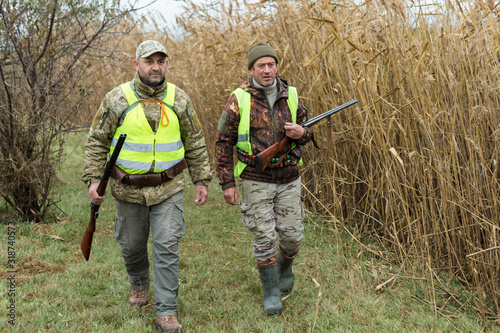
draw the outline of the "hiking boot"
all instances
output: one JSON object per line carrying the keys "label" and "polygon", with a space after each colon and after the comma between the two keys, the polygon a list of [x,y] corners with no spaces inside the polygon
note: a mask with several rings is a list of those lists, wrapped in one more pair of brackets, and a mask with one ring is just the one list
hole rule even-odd
{"label": "hiking boot", "polygon": [[161,331],[163,332],[174,333],[182,333],[182,326],[179,324],[175,315],[174,315],[169,314],[158,317],[156,317],[156,328]]}
{"label": "hiking boot", "polygon": [[280,291],[278,285],[278,279],[277,275],[276,266],[277,261],[276,256],[266,261],[258,261],[257,264],[263,288],[263,294],[264,312],[268,315],[282,314],[282,307],[281,296]]}
{"label": "hiking boot", "polygon": [[132,289],[131,294],[129,300],[129,304],[132,306],[137,306],[141,307],[147,304],[148,302],[148,286],[145,287],[147,288],[140,290],[138,290]]}
{"label": "hiking boot", "polygon": [[280,249],[278,255],[277,273],[278,275],[278,283],[280,291],[284,293],[287,293],[291,291],[294,285],[294,278],[292,270],[292,265],[293,259],[297,257],[298,251],[292,256],[289,256]]}

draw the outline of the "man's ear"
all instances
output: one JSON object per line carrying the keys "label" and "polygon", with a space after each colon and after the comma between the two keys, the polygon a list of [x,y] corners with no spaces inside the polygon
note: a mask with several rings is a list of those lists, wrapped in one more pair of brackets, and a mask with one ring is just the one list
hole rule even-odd
{"label": "man's ear", "polygon": [[134,59],[133,63],[136,70],[137,72],[139,68],[139,63],[137,59]]}

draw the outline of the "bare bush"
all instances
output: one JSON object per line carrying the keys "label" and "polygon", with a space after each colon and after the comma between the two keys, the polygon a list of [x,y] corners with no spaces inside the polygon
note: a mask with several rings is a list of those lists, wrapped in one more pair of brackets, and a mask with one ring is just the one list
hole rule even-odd
{"label": "bare bush", "polygon": [[122,35],[126,34],[127,29],[116,29],[127,13],[116,9],[117,1],[70,0],[38,0],[18,1],[0,0],[0,101],[0,151],[2,158],[0,164],[0,196],[17,211],[22,219],[28,221],[42,221],[49,207],[54,203],[51,193],[55,184],[57,168],[61,160],[64,137],[90,106],[95,109],[95,95],[91,88],[95,62],[105,63],[117,53],[116,48]]}

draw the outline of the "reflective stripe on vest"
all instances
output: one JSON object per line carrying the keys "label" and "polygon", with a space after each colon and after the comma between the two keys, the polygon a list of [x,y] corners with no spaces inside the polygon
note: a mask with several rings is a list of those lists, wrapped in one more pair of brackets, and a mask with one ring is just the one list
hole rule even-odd
{"label": "reflective stripe on vest", "polygon": [[154,161],[154,172],[160,172],[168,169],[181,161],[184,157],[184,148],[181,138],[179,120],[172,107],[175,99],[175,86],[167,81],[167,91],[162,101],[155,101],[164,105],[161,117],[167,117],[167,125],[159,125],[156,133],[154,133],[145,115],[139,99],[133,88],[133,82],[128,82],[120,86],[127,100],[129,106],[122,115],[123,123],[115,132],[110,147],[110,153],[111,155],[120,135],[126,133],[127,137],[116,163],[123,170],[131,174],[143,174],[149,172]]}
{"label": "reflective stripe on vest", "polygon": [[[250,93],[240,88],[238,88],[232,93],[237,97],[240,115],[240,120],[238,128],[238,140],[236,146],[250,155],[252,154],[250,139],[250,119],[251,97]],[[291,112],[292,122],[296,123],[298,104],[298,95],[295,87],[289,86],[288,89],[288,97],[287,102],[290,112]],[[248,164],[239,161],[238,162],[234,170],[234,176],[239,177]],[[295,143],[293,143],[291,148],[295,147]],[[300,160],[298,164],[302,164],[302,160]]]}

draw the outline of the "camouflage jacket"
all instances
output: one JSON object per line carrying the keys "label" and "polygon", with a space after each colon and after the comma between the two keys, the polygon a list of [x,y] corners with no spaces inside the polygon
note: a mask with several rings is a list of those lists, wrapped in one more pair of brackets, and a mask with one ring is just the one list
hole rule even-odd
{"label": "camouflage jacket", "polygon": [[[122,124],[121,114],[128,108],[128,103],[121,88],[117,87],[107,94],[102,102],[98,111],[95,116],[88,135],[86,148],[83,174],[81,178],[88,186],[92,183],[99,182],[104,171],[111,140],[118,126]],[[179,119],[181,131],[181,137],[185,150],[185,157],[193,184],[207,186],[212,178],[205,141],[201,126],[190,99],[182,89],[176,87],[175,99],[173,107]],[[134,189],[123,183],[118,185],[116,180],[111,177],[109,182],[112,194],[115,198],[128,202],[142,204],[149,206],[160,203],[172,195],[183,189],[185,185],[184,176],[182,172],[173,179],[158,186]],[[136,72],[133,82],[134,89],[140,98],[161,100],[166,92],[167,80],[155,90],[143,84]],[[145,115],[153,130],[156,131],[160,122],[161,111],[159,103],[142,103]]]}
{"label": "camouflage jacket", "polygon": [[[251,85],[252,77],[242,83],[239,87],[251,94],[250,129],[250,141],[253,154],[257,154],[285,137],[284,122],[292,122],[291,113],[288,106],[288,81],[277,77],[278,94],[273,109],[271,109],[263,92]],[[233,149],[237,142],[240,117],[237,97],[233,93],[229,98],[219,121],[216,142],[217,167],[219,182],[223,189],[235,186],[234,172]],[[289,153],[290,158],[288,166],[267,167],[261,175],[257,173],[255,167],[248,165],[244,170],[240,177],[247,179],[272,183],[287,183],[299,178],[299,167],[298,162],[302,155],[299,146],[311,141],[312,133],[310,129],[306,128],[307,132],[306,136],[296,141],[298,145]],[[297,113],[297,123],[302,123],[308,119],[308,113],[300,98]]]}

